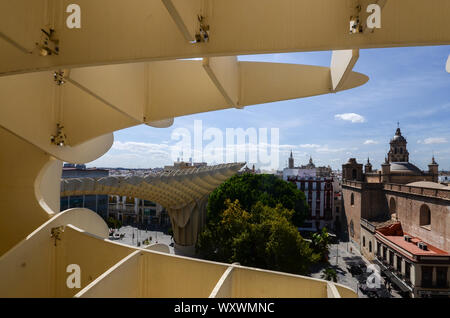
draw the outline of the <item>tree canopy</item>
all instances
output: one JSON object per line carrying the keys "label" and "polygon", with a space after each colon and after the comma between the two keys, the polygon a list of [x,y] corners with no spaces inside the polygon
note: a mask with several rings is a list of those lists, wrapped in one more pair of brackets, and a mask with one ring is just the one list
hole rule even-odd
{"label": "tree canopy", "polygon": [[266,206],[259,202],[253,206],[251,212],[244,211],[237,199],[233,202],[226,200],[225,204],[227,208],[222,212],[222,219],[218,222],[209,222],[204,231],[200,234],[197,246],[197,250],[203,258],[217,261],[230,263],[239,262],[241,265],[268,269],[299,274],[304,274],[308,273],[309,266],[319,260],[320,256],[314,253],[307,242],[302,238],[297,229],[291,222],[293,210],[285,209],[280,203],[274,208]]}
{"label": "tree canopy", "polygon": [[243,210],[250,212],[254,205],[259,202],[274,209],[279,203],[286,209],[294,211],[291,220],[295,226],[300,227],[304,221],[308,208],[304,193],[296,188],[294,184],[280,179],[273,175],[260,174],[260,175],[251,174],[235,175],[220,186],[210,195],[207,210],[208,221],[219,222],[222,217],[221,213],[227,208],[226,201],[228,199],[232,202],[238,200]]}
{"label": "tree canopy", "polygon": [[106,221],[108,225],[109,228],[120,229],[122,227],[122,223],[121,221],[116,219],[112,217],[109,217],[107,221]]}
{"label": "tree canopy", "polygon": [[312,237],[312,241],[311,246],[315,252],[321,255],[321,261],[325,262],[329,260],[328,259],[329,249],[328,248],[331,242],[331,238],[325,226],[324,228],[322,228],[321,232],[314,233]]}

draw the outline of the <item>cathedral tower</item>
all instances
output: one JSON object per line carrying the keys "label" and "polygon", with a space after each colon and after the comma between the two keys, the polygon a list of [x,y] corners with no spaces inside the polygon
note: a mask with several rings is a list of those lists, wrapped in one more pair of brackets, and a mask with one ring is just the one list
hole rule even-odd
{"label": "cathedral tower", "polygon": [[372,164],[370,163],[370,159],[368,158],[367,162],[364,168],[365,168],[365,173],[372,173]]}
{"label": "cathedral tower", "polygon": [[396,131],[395,135],[392,140],[391,138],[390,145],[390,150],[388,154],[388,162],[409,162],[409,153],[407,150],[407,143],[406,139],[402,136],[401,131],[399,126]]}
{"label": "cathedral tower", "polygon": [[288,165],[289,169],[294,169],[294,160],[292,150],[289,158],[289,163]]}
{"label": "cathedral tower", "polygon": [[439,166],[436,162],[434,156],[432,158],[432,162],[428,165],[429,169],[429,173],[432,177],[432,181],[434,182],[438,182],[438,178],[439,174],[438,169],[439,171]]}

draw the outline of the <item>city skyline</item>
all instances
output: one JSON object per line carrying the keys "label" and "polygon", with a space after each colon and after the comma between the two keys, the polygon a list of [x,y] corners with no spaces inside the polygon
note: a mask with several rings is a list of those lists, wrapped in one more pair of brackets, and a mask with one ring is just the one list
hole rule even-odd
{"label": "city skyline", "polygon": [[[316,164],[329,166],[336,170],[352,156],[363,162],[369,157],[375,169],[383,162],[389,147],[389,141],[394,134],[398,122],[408,142],[412,162],[424,170],[434,155],[442,170],[450,170],[450,131],[444,119],[450,115],[450,78],[443,67],[448,56],[449,46],[398,48],[361,50],[360,58],[355,67],[355,71],[367,74],[370,78],[368,83],[358,88],[333,94],[247,107],[243,110],[231,109],[176,118],[173,127],[161,129],[149,127],[143,125],[116,132],[114,146],[104,156],[88,164],[89,167],[157,168],[172,163],[171,148],[177,142],[171,139],[171,134],[178,128],[185,128],[193,132],[194,120],[202,120],[204,130],[211,126],[225,132],[226,128],[279,128],[279,169],[284,169],[292,149],[296,163],[305,165],[311,156]],[[240,56],[239,60],[321,65],[328,66],[332,52],[314,52]],[[222,162],[207,162],[213,164]]]}
{"label": "city skyline", "polygon": [[[450,89],[450,4],[449,0],[369,1],[300,1],[296,0],[196,1],[156,0],[138,1],[0,1],[0,146],[0,218],[0,296],[6,298],[127,298],[168,299],[162,311],[210,314],[225,312],[293,312],[275,300],[302,298],[450,298],[450,185]],[[201,305],[182,301],[187,298],[210,299]]]}

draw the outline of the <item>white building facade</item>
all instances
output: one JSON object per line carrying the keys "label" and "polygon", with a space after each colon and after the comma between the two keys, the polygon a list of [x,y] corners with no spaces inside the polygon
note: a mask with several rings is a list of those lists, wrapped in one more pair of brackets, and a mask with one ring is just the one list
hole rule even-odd
{"label": "white building facade", "polygon": [[294,183],[298,189],[304,192],[309,208],[307,217],[303,225],[299,230],[308,231],[317,231],[324,227],[330,230],[335,230],[336,224],[336,220],[339,220],[339,216],[336,218],[340,211],[340,197],[339,182],[333,178],[331,174],[325,177],[318,177],[318,172],[311,159],[309,163],[305,166],[299,167],[294,167],[294,160],[292,154],[289,160],[289,167],[283,170],[283,180]]}

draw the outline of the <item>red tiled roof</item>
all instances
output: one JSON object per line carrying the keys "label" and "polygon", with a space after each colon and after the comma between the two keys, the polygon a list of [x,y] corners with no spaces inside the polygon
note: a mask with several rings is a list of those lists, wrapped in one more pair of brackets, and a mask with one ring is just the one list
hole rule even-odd
{"label": "red tiled roof", "polygon": [[[400,221],[396,223],[379,229],[378,228],[377,233],[383,236],[383,237],[394,245],[399,247],[414,255],[429,256],[450,256],[450,254],[440,249],[425,242],[423,243],[427,244],[427,250],[423,250],[418,247],[416,243],[423,242],[422,238],[412,236],[407,233],[403,232]],[[403,235],[409,235],[411,238],[411,242],[406,241]]]}
{"label": "red tiled roof", "polygon": [[[407,251],[412,254],[416,255],[425,256],[449,256],[450,254],[431,245],[427,243],[427,250],[422,250],[417,246],[417,242],[422,242],[421,238],[414,238],[409,242],[405,240],[403,236],[382,236],[395,245]],[[406,232],[405,235],[409,235]]]}
{"label": "red tiled roof", "polygon": [[383,227],[378,229],[379,232],[385,236],[401,236],[405,235],[403,233],[402,227],[400,222],[396,222],[396,223],[388,225],[389,226]]}

